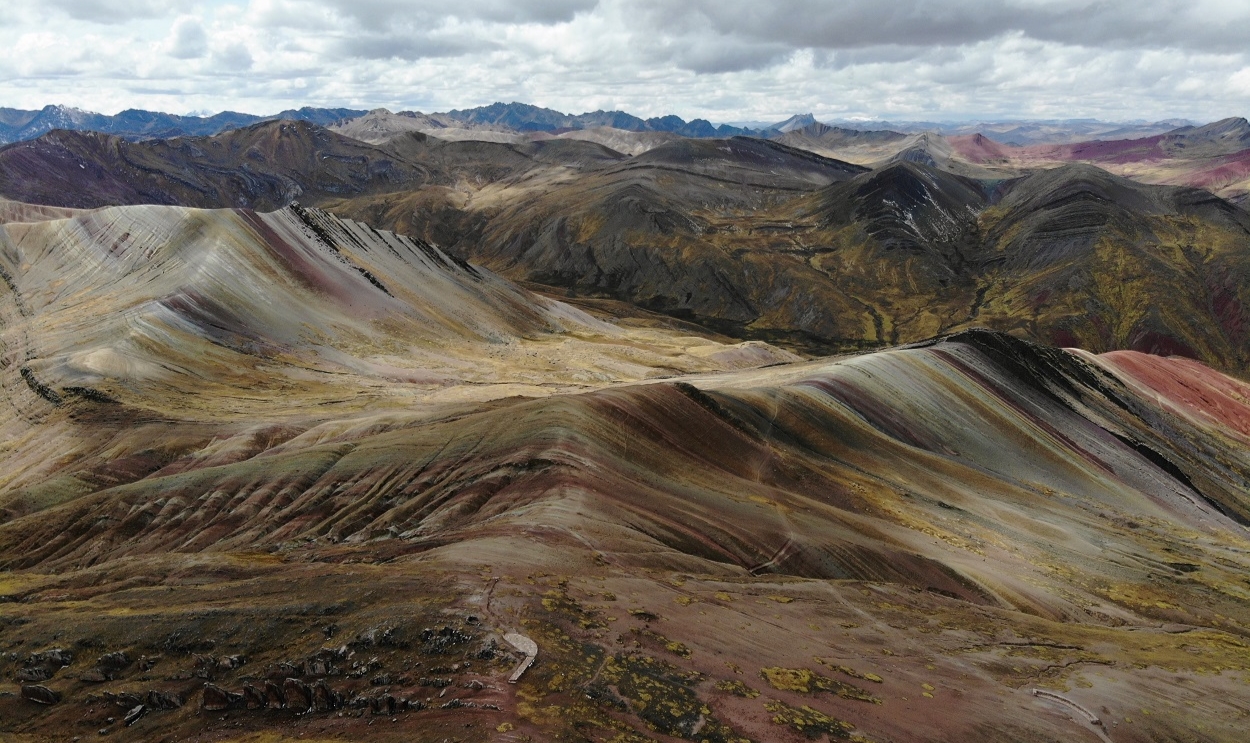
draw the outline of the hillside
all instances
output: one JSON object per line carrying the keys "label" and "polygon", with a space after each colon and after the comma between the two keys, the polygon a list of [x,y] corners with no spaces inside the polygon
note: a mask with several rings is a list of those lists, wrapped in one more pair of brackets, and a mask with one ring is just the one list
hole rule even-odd
{"label": "hillside", "polygon": [[[803,742],[815,738],[986,743],[1077,739],[1239,741],[1250,616],[1250,386],[1193,358],[1245,373],[1250,214],[1203,190],[1144,185],[1080,163],[1006,179],[974,179],[908,156],[867,168],[758,138],[667,141],[632,157],[595,142],[551,136],[524,142],[441,141],[416,130],[373,145],[309,125],[282,121],[216,136],[141,143],[65,131],[0,150],[4,187],[44,194],[53,204],[0,203],[0,523],[0,735],[35,743],[104,735],[138,741],[377,740],[381,741],[666,740]],[[140,204],[76,210],[74,200],[152,200],[283,205],[270,211]],[[803,359],[779,346],[843,355]]]}
{"label": "hillside", "polygon": [[804,179],[806,160],[759,168],[759,176],[729,174],[756,161],[717,149],[716,140],[657,148],[614,167],[574,174],[540,191],[486,189],[480,196],[453,199],[429,192],[326,202],[340,213],[436,238],[458,254],[518,279],[578,296],[613,298],[696,322],[730,335],[779,342],[813,353],[839,352],[918,340],[943,332],[984,325],[1038,340],[1100,352],[1121,349],[1180,353],[1227,370],[1244,371],[1250,361],[1250,345],[1244,333],[1244,280],[1250,276],[1250,223],[1245,212],[1202,191],[1138,184],[1089,166],[1070,166],[1009,179],[975,180],[905,159],[866,173],[847,165],[822,189]]}
{"label": "hillside", "polygon": [[[560,135],[513,143],[447,142],[412,131],[375,146],[306,124],[272,122],[214,137],[132,143],[99,135],[62,133],[0,149],[0,194],[70,208],[135,203],[276,208],[296,198],[360,221],[433,241],[458,255],[565,298],[620,301],[739,338],[777,342],[810,354],[865,349],[980,325],[1098,352],[1120,349],[1179,353],[1234,372],[1250,364],[1250,341],[1244,335],[1247,222],[1246,213],[1202,192],[1136,183],[1088,166],[1069,165],[1018,177],[1004,158],[1010,151],[983,138],[949,144],[931,138],[892,140],[892,146],[909,145],[871,170],[765,140],[744,137],[725,140],[676,139],[629,156],[591,140]],[[958,144],[973,171],[953,165]],[[1106,284],[1112,274],[1131,280]],[[972,147],[985,163],[972,163]]]}
{"label": "hillside", "polygon": [[427,185],[453,185],[466,178],[478,185],[558,164],[536,153],[566,152],[571,164],[589,155],[590,159],[623,157],[592,143],[573,142],[552,148],[540,142],[512,146],[479,142],[444,142],[413,131],[388,140],[386,147],[369,144],[305,122],[266,122],[216,136],[130,142],[119,137],[90,133],[57,131],[33,141],[0,147],[0,194],[17,201],[84,208],[114,205],[157,204],[212,208],[240,207],[275,210],[299,198],[309,203],[373,192],[410,192]]}
{"label": "hillside", "polygon": [[[1123,352],[1102,357],[1045,349],[990,332],[968,332],[877,354],[622,386],[601,380],[584,393],[420,398],[395,371],[366,375],[361,391],[328,408],[307,377],[273,390],[283,406],[264,404],[267,386],[320,357],[313,379],[335,358],[318,339],[273,350],[190,318],[185,304],[171,308],[185,336],[261,360],[242,387],[222,374],[237,364],[188,369],[227,387],[181,392],[202,405],[192,417],[169,406],[170,390],[133,364],[71,391],[61,370],[39,366],[34,383],[7,369],[6,398],[25,407],[25,447],[75,446],[75,458],[9,457],[8,518],[0,527],[7,654],[0,674],[34,677],[59,700],[48,707],[0,696],[5,729],[43,739],[55,731],[122,729],[116,705],[141,699],[129,739],[302,731],[308,735],[435,741],[457,732],[491,740],[499,730],[548,739],[606,727],[612,734],[801,741],[811,728],[878,739],[997,741],[1002,730],[1055,739],[1094,733],[1067,705],[1096,710],[1130,740],[1167,739],[1204,724],[1209,740],[1233,740],[1240,726],[1236,676],[1204,669],[1250,670],[1240,637],[1249,618],[1239,576],[1246,570],[1250,418],[1245,385],[1191,363]],[[302,277],[344,261],[364,259],[380,284],[397,283],[399,263],[425,266],[423,302],[453,286],[479,304],[461,317],[495,325],[469,332],[539,333],[493,372],[507,374],[530,353],[554,361],[541,335],[578,317],[407,243],[311,212],[199,214],[143,209],[144,219],[252,220],[307,257]],[[54,341],[73,321],[35,285],[40,269],[18,273],[8,306],[26,307],[12,328]],[[402,336],[404,305],[371,283],[350,294],[373,300],[355,327]],[[503,638],[520,630],[539,647],[538,663],[513,687],[503,681],[516,663]],[[144,272],[124,248],[115,266],[124,296]],[[472,341],[435,347],[442,359],[482,363]],[[5,239],[33,254],[36,225],[8,224]],[[91,325],[73,336],[116,344],[110,326]],[[637,336],[626,341],[636,353],[655,346]],[[273,322],[263,314],[245,325],[254,331]]]}
{"label": "hillside", "polygon": [[1250,192],[1250,123],[1240,117],[1226,119],[1203,126],[1184,126],[1166,133],[1141,138],[1086,141],[1060,145],[1006,146],[981,135],[952,138],[950,143],[961,158],[971,163],[1020,168],[1050,168],[1067,163],[1087,163],[1147,183],[1204,188],[1232,201],[1243,201]]}

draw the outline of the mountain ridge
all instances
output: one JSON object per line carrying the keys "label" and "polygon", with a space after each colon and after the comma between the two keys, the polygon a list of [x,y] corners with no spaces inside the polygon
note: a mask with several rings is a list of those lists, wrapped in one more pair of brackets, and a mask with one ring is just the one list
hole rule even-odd
{"label": "mountain ridge", "polygon": [[23,111],[15,109],[0,109],[0,145],[33,139],[56,129],[80,131],[93,131],[136,139],[212,135],[270,120],[295,120],[327,125],[363,115],[367,112],[344,108],[330,109],[306,107],[296,110],[287,110],[271,116],[259,116],[228,111],[205,117],[191,115],[185,116],[132,109],[110,116],[57,105],[49,105],[38,111]]}
{"label": "mountain ridge", "polygon": [[[1250,267],[1237,249],[1247,236],[1247,212],[1205,192],[1145,185],[1083,165],[972,181],[959,172],[948,140],[894,139],[888,146],[911,143],[905,155],[868,169],[760,138],[675,139],[630,157],[593,142],[556,138],[517,143],[443,142],[415,131],[374,146],[301,122],[268,122],[218,136],[132,143],[103,135],[63,132],[0,149],[0,192],[12,198],[74,208],[149,202],[206,207],[278,208],[296,199],[375,226],[421,237],[519,281],[593,301],[622,302],[732,337],[776,343],[807,353],[846,352],[913,340],[979,323],[1039,340],[1101,351],[1131,349],[1183,354],[1236,373],[1250,363],[1248,296],[1238,283]],[[1131,297],[1117,294],[1107,282],[1118,262],[1134,266]],[[1056,187],[1066,196],[1044,196]]]}
{"label": "mountain ridge", "polygon": [[[94,735],[144,743],[314,740],[797,743],[819,739],[907,743],[1100,740],[1242,743],[1250,644],[1250,213],[1204,189],[1143,183],[1081,160],[1022,167],[1018,150],[979,133],[854,132],[800,115],[760,136],[686,137],[603,111],[574,122],[546,109],[500,106],[458,115],[374,112],[334,124],[272,119],[208,136],[146,137],[60,129],[0,148],[0,651],[0,739],[52,743]],[[1123,169],[1186,150],[1233,168],[1247,123],[1235,119],[1139,140],[1057,145]],[[0,122],[29,126],[36,118],[0,110]]]}

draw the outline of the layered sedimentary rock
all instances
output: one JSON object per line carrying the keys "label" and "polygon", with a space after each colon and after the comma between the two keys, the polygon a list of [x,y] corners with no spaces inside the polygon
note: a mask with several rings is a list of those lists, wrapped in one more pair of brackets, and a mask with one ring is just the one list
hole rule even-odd
{"label": "layered sedimentary rock", "polygon": [[[613,325],[521,289],[434,246],[298,207],[268,214],[147,207],[76,212],[7,205],[2,229],[5,471],[0,486],[0,677],[0,730],[40,741],[123,730],[130,740],[366,737],[379,740],[652,739],[802,741],[813,735],[901,741],[1081,738],[1238,740],[1245,723],[1250,501],[1250,386],[1193,361],[1124,351],[1100,355],[1042,347],[1001,333],[975,329],[866,355],[801,361],[765,344],[731,344],[649,324]],[[924,200],[899,168],[889,179],[865,180],[839,197],[854,210],[875,193]],[[866,211],[888,251],[921,250],[899,212]],[[527,637],[539,654],[515,685],[506,683],[523,658],[506,638]],[[958,203],[936,200],[930,222],[961,230]]]}

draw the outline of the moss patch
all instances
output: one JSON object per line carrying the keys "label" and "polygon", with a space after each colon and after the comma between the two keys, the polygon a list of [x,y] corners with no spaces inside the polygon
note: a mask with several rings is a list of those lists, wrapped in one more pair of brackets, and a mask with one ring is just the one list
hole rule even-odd
{"label": "moss patch", "polygon": [[741,681],[737,680],[722,680],[717,682],[716,687],[719,690],[743,698],[756,698],[760,696],[760,692],[748,686]]}
{"label": "moss patch", "polygon": [[714,743],[744,743],[749,740],[712,716],[712,711],[695,693],[693,686],[703,679],[698,673],[683,673],[672,665],[648,656],[618,654],[606,662],[601,675],[602,681],[614,687],[636,715],[644,721],[651,730],[665,735]]}
{"label": "moss patch", "polygon": [[779,667],[762,668],[760,674],[773,688],[785,691],[793,691],[808,694],[819,692],[829,692],[844,698],[880,704],[880,700],[873,697],[865,691],[853,685],[825,677],[807,669],[791,669]]}
{"label": "moss patch", "polygon": [[764,705],[772,715],[772,723],[787,726],[811,739],[816,739],[826,734],[832,738],[849,739],[854,726],[847,722],[835,718],[805,705],[797,708],[780,701],[770,701]]}

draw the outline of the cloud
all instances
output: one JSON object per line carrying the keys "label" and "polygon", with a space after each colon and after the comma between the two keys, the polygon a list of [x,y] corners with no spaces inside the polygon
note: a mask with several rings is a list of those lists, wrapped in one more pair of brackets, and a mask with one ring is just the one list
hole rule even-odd
{"label": "cloud", "polygon": [[253,56],[247,46],[241,43],[232,43],[214,52],[212,56],[212,68],[220,72],[231,73],[245,72],[252,69],[254,62]]}
{"label": "cloud", "polygon": [[251,5],[258,21],[271,28],[307,28],[312,22],[319,25],[352,26],[371,32],[393,30],[397,27],[420,29],[438,25],[449,20],[498,24],[515,24],[534,23],[547,25],[570,21],[580,12],[588,12],[596,7],[598,0],[461,0],[450,4],[442,0],[258,0]]}
{"label": "cloud", "polygon": [[336,49],[344,56],[365,59],[395,59],[412,61],[421,59],[459,56],[473,52],[481,53],[499,48],[499,44],[490,40],[477,41],[470,38],[461,37],[397,33],[399,34],[354,35],[342,40]]}
{"label": "cloud", "polygon": [[567,111],[620,108],[645,117],[670,113],[719,121],[778,120],[799,110],[823,117],[958,118],[969,116],[1147,118],[1244,116],[1250,108],[1250,54],[1244,29],[1250,26],[1250,4],[1242,0],[844,0],[519,0],[207,0],[0,0],[0,105],[35,107],[54,101],[109,112],[122,108],[231,109],[267,113],[304,104],[437,111],[516,99]]}
{"label": "cloud", "polygon": [[44,0],[38,4],[44,7],[59,10],[74,19],[89,21],[101,24],[120,24],[137,19],[143,19],[169,16],[186,9],[189,3],[184,0]]}
{"label": "cloud", "polygon": [[678,4],[665,0],[640,0],[636,33],[642,34],[667,33],[682,38],[714,37],[783,44],[796,48],[843,50],[882,46],[920,50],[931,47],[969,44],[1015,33],[1038,40],[1101,48],[1178,48],[1207,51],[1242,51],[1247,47],[1246,24],[1250,22],[1250,4],[1212,0],[1154,0],[1149,3],[1101,0],[895,0],[828,3],[823,0],[688,0]]}
{"label": "cloud", "polygon": [[189,16],[179,18],[172,26],[170,34],[165,43],[166,52],[169,56],[180,59],[197,59],[205,56],[208,50],[208,36],[200,20]]}

